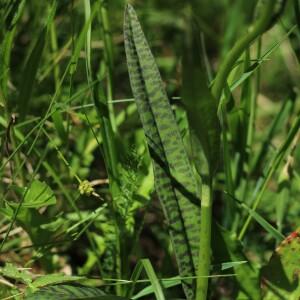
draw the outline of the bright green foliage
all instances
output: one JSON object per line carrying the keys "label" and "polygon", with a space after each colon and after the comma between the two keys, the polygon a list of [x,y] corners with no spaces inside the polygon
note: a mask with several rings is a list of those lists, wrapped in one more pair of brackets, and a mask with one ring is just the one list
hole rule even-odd
{"label": "bright green foliage", "polygon": [[268,300],[286,299],[287,300],[298,300],[300,296],[300,286],[299,281],[300,277],[300,230],[298,229],[289,235],[277,248],[273,254],[267,266],[262,269],[262,282],[264,293],[263,299]]}
{"label": "bright green foliage", "polygon": [[[53,205],[57,204],[56,203],[56,198],[51,188],[44,182],[42,182],[38,180],[34,180],[28,188],[23,188],[23,189],[15,187],[14,187],[17,192],[19,193],[20,197],[22,200],[22,208],[33,208],[37,209],[41,207]],[[8,203],[13,207],[17,207],[20,203],[10,202]]]}
{"label": "bright green foliage", "polygon": [[56,203],[56,198],[53,192],[49,186],[44,182],[42,182],[38,180],[34,180],[31,185],[28,189],[24,191],[24,200],[22,204],[23,209],[24,208],[39,208],[44,206],[55,205]]}
{"label": "bright green foliage", "polygon": [[66,285],[54,285],[56,286],[51,286],[43,288],[36,292],[25,297],[25,300],[58,300],[56,299],[65,300],[75,300],[79,299],[86,300],[126,300],[126,298],[114,296],[105,295],[104,292],[97,288],[85,287]]}
{"label": "bright green foliage", "polygon": [[[154,170],[156,191],[164,209],[173,243],[181,276],[189,276],[193,275],[197,264],[196,260],[198,248],[199,232],[199,208],[191,201],[196,200],[199,193],[197,183],[190,164],[167,96],[164,90],[163,85],[159,72],[133,8],[129,4],[126,8],[124,29],[127,60],[132,89],[138,108],[153,164]],[[188,299],[193,299],[193,290],[191,286],[185,285],[185,289]]]}
{"label": "bright green foliage", "polygon": [[141,160],[140,158],[134,149],[132,149],[132,153],[129,154],[127,158],[125,158],[122,164],[122,167],[119,168],[120,184],[120,196],[115,198],[115,202],[118,212],[123,220],[125,229],[127,233],[132,236],[134,234],[135,222],[135,218],[134,218],[136,211],[144,205],[145,199],[144,197],[139,197],[140,195],[138,190],[141,185],[141,179],[138,175],[140,171],[141,164]]}
{"label": "bright green foliage", "polygon": [[32,279],[31,277],[26,270],[21,270],[19,269],[14,265],[10,263],[6,263],[4,267],[0,268],[0,274],[10,279],[13,279],[26,284],[30,285],[32,281]]}

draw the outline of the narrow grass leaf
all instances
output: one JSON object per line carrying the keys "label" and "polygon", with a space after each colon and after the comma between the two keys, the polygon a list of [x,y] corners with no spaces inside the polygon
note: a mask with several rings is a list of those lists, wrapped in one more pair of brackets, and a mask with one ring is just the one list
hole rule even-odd
{"label": "narrow grass leaf", "polygon": [[282,240],[284,237],[281,233],[266,220],[259,214],[255,211],[246,205],[247,204],[242,203],[241,205],[255,220],[272,236],[276,239],[278,240]]}
{"label": "narrow grass leaf", "polygon": [[143,259],[141,262],[143,266],[150,281],[153,288],[154,293],[156,297],[156,300],[165,300],[164,294],[160,283],[156,275],[151,263],[149,259]]}
{"label": "narrow grass leaf", "polygon": [[[137,265],[135,267],[132,273],[131,278],[130,278],[133,283],[131,286],[128,290],[126,296],[129,296],[127,297],[132,298],[133,293],[135,288],[136,282],[139,278],[143,269],[143,265],[141,261],[139,261]],[[152,288],[152,285],[151,286]]]}
{"label": "narrow grass leaf", "polygon": [[45,26],[41,31],[38,39],[32,51],[24,68],[21,85],[20,87],[19,94],[17,101],[20,115],[23,119],[25,117],[29,109],[30,104],[30,100],[34,85],[37,72],[42,55],[45,43],[47,30]]}
{"label": "narrow grass leaf", "polygon": [[21,77],[22,79],[17,100],[18,110],[22,119],[26,116],[29,110],[30,105],[30,101],[34,86],[37,73],[41,60],[46,40],[47,34],[47,29],[48,25],[52,19],[56,10],[56,5],[53,5],[50,12],[47,23],[41,31],[37,40],[32,50],[24,67],[23,73]]}
{"label": "narrow grass leaf", "polygon": [[[182,280],[179,276],[175,276],[175,277],[165,279],[161,279],[160,281],[163,288],[166,289],[176,286],[180,285]],[[236,266],[247,263],[247,261],[238,261],[236,262],[228,262],[222,263],[219,265],[213,266],[213,269],[220,270],[224,271],[225,270],[236,267]],[[130,298],[130,299],[135,300],[154,293],[153,285],[149,285]],[[214,275],[210,276],[214,278]]]}
{"label": "narrow grass leaf", "polygon": [[233,197],[234,196],[227,194],[236,201],[240,206],[242,208],[248,212],[248,214],[252,216],[254,220],[263,227],[266,231],[267,232],[276,239],[280,241],[285,237],[273,226],[265,219],[258,213],[243,202]]}
{"label": "narrow grass leaf", "polygon": [[8,23],[7,30],[4,35],[0,47],[0,85],[1,89],[0,95],[3,94],[5,100],[7,96],[7,92],[9,76],[10,68],[10,61],[12,50],[14,39],[16,32],[16,28],[19,20],[22,15],[26,1],[22,0],[23,1],[18,1],[13,4],[11,8],[14,13],[10,20],[7,20],[4,16],[5,23],[3,19],[3,25]]}

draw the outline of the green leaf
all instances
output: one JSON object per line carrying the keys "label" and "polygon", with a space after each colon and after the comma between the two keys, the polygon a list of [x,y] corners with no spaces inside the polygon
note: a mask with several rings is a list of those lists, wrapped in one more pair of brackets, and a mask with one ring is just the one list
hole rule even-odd
{"label": "green leaf", "polygon": [[273,226],[266,220],[254,210],[247,206],[246,204],[242,203],[241,204],[241,205],[257,222],[258,223],[270,234],[276,239],[280,241],[285,237]]}
{"label": "green leaf", "polygon": [[[25,195],[24,200],[22,204],[22,208],[39,208],[44,206],[55,205],[56,203],[56,198],[51,188],[44,182],[42,182],[38,180],[34,180],[31,185],[28,189],[28,191],[25,190]],[[15,206],[19,205],[17,204],[19,203],[11,203],[10,201],[10,205]]]}
{"label": "green leaf", "polygon": [[[153,163],[156,191],[163,207],[169,227],[172,242],[179,268],[180,276],[185,277],[194,275],[197,264],[199,233],[200,224],[199,219],[200,214],[199,207],[199,188],[185,149],[180,133],[160,76],[159,71],[132,6],[127,5],[125,13],[124,33],[125,37],[125,48],[131,85]],[[187,299],[194,299],[194,293],[191,281],[185,281],[184,286]]]}
{"label": "green leaf", "polygon": [[128,298],[120,297],[112,295],[105,295],[104,292],[97,288],[79,286],[63,285],[55,285],[53,286],[45,287],[34,293],[27,295],[24,300],[77,300],[81,299],[84,300],[129,300]]}
{"label": "green leaf", "polygon": [[6,263],[5,266],[0,268],[0,274],[6,277],[20,281],[26,284],[30,284],[32,280],[30,275],[26,272],[28,271],[18,269],[16,266],[11,263]]}
{"label": "green leaf", "polygon": [[299,262],[300,256],[300,230],[298,229],[287,237],[277,248],[273,254],[267,266],[262,269],[262,279],[263,289],[265,292],[263,299],[266,300],[279,300],[283,299],[296,300],[300,299],[300,286],[299,282],[300,266]]}
{"label": "green leaf", "polygon": [[204,67],[200,56],[201,50],[197,37],[201,35],[195,29],[192,25],[191,31],[186,33],[190,41],[188,41],[184,52],[183,65],[183,79],[182,96],[187,112],[189,123],[195,134],[198,138],[202,146],[209,165],[210,173],[212,175],[216,172],[220,159],[220,136],[221,132],[219,120],[217,114],[218,103],[209,90]]}

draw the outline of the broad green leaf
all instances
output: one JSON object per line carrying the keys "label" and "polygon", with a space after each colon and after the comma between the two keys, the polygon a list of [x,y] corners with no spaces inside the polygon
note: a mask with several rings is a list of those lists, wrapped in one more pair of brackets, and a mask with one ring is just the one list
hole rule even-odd
{"label": "broad green leaf", "polygon": [[218,105],[216,100],[212,95],[208,87],[205,71],[200,54],[201,52],[199,42],[197,38],[199,34],[193,27],[187,34],[189,39],[184,52],[183,67],[183,80],[182,95],[187,112],[189,123],[195,134],[198,138],[203,148],[206,158],[208,162],[211,175],[216,172],[220,159],[220,133],[221,135],[220,125],[217,114]]}
{"label": "broad green leaf", "polygon": [[36,181],[33,181],[28,191],[25,196],[24,201],[22,205],[23,208],[27,207],[28,208],[38,208],[44,206],[55,205],[56,203],[56,198],[53,192],[49,186],[45,183],[38,180],[34,180]]}
{"label": "broad green leaf", "polygon": [[28,295],[23,299],[26,300],[80,300],[128,300],[127,298],[110,295],[105,295],[104,292],[97,288],[79,286],[63,285],[55,285],[53,286],[45,287],[34,293]]}
{"label": "broad green leaf", "polygon": [[[22,208],[39,208],[44,206],[55,205],[56,203],[56,198],[53,192],[49,186],[45,183],[38,180],[34,180],[31,185],[26,192],[26,190],[23,192],[25,193],[24,200],[22,204]],[[10,205],[15,206],[19,205],[17,204],[19,203],[11,203],[10,201]]]}
{"label": "broad green leaf", "polygon": [[300,230],[298,229],[287,237],[277,248],[273,254],[267,266],[262,269],[262,283],[264,294],[263,300],[279,300],[283,299],[296,300],[300,299],[300,283],[299,285],[300,266],[299,262],[300,256]]}
{"label": "broad green leaf", "polygon": [[[173,113],[160,76],[159,71],[133,8],[129,4],[126,8],[124,30],[127,61],[131,85],[153,163],[156,191],[163,207],[169,226],[170,234],[178,264],[180,275],[184,277],[194,275],[197,264],[199,229],[199,208],[194,202],[198,203],[198,197],[199,193],[197,183],[194,175]],[[194,294],[191,283],[185,282],[184,286],[187,299],[194,299]]]}

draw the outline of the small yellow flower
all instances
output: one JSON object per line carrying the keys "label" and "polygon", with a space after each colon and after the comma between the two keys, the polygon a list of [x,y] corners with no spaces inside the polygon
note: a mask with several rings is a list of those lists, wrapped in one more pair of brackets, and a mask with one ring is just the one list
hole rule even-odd
{"label": "small yellow flower", "polygon": [[94,193],[94,189],[92,185],[88,180],[83,180],[85,181],[81,181],[79,185],[78,189],[81,195],[85,195],[89,196],[93,194]]}

